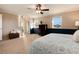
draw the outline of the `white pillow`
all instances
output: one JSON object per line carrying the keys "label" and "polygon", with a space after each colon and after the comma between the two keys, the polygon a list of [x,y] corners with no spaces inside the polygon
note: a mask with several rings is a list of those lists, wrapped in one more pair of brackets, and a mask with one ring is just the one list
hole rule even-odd
{"label": "white pillow", "polygon": [[79,30],[77,30],[73,35],[73,40],[77,42],[79,42]]}

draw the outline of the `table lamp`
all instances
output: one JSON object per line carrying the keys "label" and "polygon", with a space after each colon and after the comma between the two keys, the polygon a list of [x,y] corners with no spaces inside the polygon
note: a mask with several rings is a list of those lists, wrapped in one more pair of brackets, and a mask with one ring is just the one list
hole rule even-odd
{"label": "table lamp", "polygon": [[77,21],[76,20],[75,25],[79,30],[79,21]]}

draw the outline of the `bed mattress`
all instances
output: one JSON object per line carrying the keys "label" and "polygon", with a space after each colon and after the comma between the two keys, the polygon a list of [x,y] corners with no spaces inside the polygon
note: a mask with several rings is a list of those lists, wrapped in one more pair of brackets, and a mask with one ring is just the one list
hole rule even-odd
{"label": "bed mattress", "polygon": [[58,34],[53,33],[49,34],[34,41],[33,42],[30,48],[28,53],[33,54],[78,54],[79,52],[79,43],[74,41],[73,40],[73,36],[72,35],[62,34]]}

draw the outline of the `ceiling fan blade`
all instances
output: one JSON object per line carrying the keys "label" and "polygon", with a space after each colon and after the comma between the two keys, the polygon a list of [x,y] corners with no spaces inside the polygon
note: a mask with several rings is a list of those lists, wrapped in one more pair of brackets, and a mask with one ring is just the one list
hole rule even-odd
{"label": "ceiling fan blade", "polygon": [[43,14],[43,12],[40,12],[40,14]]}
{"label": "ceiling fan blade", "polygon": [[49,9],[41,9],[41,11],[49,11]]}
{"label": "ceiling fan blade", "polygon": [[36,10],[33,8],[26,8],[29,10]]}

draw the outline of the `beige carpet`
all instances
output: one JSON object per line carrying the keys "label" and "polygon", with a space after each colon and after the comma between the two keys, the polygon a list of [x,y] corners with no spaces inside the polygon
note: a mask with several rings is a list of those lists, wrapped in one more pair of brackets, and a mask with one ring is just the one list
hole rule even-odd
{"label": "beige carpet", "polygon": [[0,53],[4,53],[7,54],[5,53],[12,54],[17,54],[15,53],[19,54],[23,54],[28,52],[28,48],[29,49],[31,44],[35,39],[40,38],[40,36],[35,34],[30,34],[32,35],[28,34],[27,33],[26,37],[18,38],[10,40],[8,40],[0,42]]}

